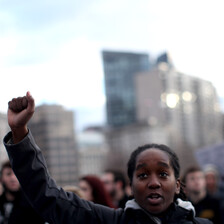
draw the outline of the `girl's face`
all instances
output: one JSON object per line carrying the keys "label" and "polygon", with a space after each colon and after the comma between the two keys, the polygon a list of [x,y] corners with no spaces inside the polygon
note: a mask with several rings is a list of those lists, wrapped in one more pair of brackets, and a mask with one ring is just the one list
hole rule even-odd
{"label": "girl's face", "polygon": [[144,209],[153,214],[159,214],[163,212],[170,206],[173,201],[175,194],[178,194],[180,190],[180,179],[176,180],[172,166],[171,166],[169,157],[167,153],[155,148],[151,148],[144,151],[139,154],[136,159],[136,165],[135,170],[133,174],[132,188],[132,192],[137,203]]}
{"label": "girl's face", "polygon": [[88,182],[84,180],[80,180],[79,182],[79,186],[82,192],[83,197],[82,198],[89,201],[93,201],[92,190],[92,189]]}

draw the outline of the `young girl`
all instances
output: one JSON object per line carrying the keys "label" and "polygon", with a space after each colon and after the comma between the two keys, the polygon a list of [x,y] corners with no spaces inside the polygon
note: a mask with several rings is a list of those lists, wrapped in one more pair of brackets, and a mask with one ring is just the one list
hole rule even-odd
{"label": "young girl", "polygon": [[45,220],[51,224],[53,223],[68,224],[72,223],[89,224],[169,224],[191,224],[195,223],[204,224],[212,223],[210,221],[194,217],[193,211],[182,208],[176,202],[176,198],[180,197],[182,192],[179,177],[179,172],[180,168],[177,156],[167,146],[161,145],[153,144],[140,147],[133,152],[128,163],[128,174],[134,199],[127,202],[125,209],[113,209],[81,199],[76,195],[70,192],[65,192],[62,188],[58,187],[54,181],[49,175],[46,163],[40,150],[33,138],[30,130],[28,130],[27,125],[33,114],[35,109],[34,100],[28,91],[26,97],[28,105],[23,103],[24,98],[15,98],[9,102],[8,121],[11,131],[4,137],[4,142],[15,173],[21,184],[23,190],[26,194],[31,204]]}

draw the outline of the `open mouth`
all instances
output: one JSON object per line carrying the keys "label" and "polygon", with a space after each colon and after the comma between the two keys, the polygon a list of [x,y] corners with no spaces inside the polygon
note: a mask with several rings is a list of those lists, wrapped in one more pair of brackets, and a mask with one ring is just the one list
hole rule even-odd
{"label": "open mouth", "polygon": [[151,193],[153,194],[150,194],[147,198],[151,205],[152,204],[157,204],[161,202],[162,200],[162,196],[161,195],[156,193]]}

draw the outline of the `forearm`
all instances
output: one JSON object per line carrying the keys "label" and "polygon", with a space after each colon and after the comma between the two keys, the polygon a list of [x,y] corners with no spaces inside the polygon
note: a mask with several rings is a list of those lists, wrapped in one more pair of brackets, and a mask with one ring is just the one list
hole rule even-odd
{"label": "forearm", "polygon": [[26,136],[28,134],[28,130],[27,126],[24,126],[24,127],[17,129],[12,129],[12,140],[14,144],[16,144],[23,140]]}

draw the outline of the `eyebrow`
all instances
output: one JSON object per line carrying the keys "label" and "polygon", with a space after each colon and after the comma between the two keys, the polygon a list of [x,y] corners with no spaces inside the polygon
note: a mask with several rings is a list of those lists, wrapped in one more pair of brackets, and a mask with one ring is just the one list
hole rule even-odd
{"label": "eyebrow", "polygon": [[146,163],[142,163],[142,164],[137,165],[136,170],[138,170],[142,168],[147,166]]}
{"label": "eyebrow", "polygon": [[[161,166],[165,168],[170,168],[169,164],[168,164],[164,162],[160,162],[156,163],[160,166]],[[136,168],[136,170],[138,170],[147,166],[147,164],[145,163],[141,163],[143,164],[138,164]]]}
{"label": "eyebrow", "polygon": [[170,167],[169,164],[168,164],[164,162],[158,162],[157,164],[165,168],[169,168]]}

